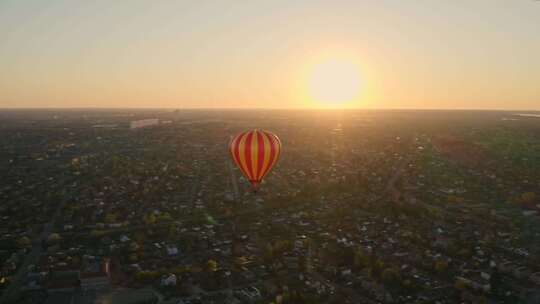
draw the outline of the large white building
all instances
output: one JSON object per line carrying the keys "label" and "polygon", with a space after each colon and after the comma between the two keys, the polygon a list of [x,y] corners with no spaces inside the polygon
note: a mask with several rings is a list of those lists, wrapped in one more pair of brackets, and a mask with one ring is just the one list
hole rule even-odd
{"label": "large white building", "polygon": [[159,124],[159,119],[153,118],[155,119],[147,119],[132,121],[130,123],[130,128],[133,129],[141,128],[146,127],[157,125]]}

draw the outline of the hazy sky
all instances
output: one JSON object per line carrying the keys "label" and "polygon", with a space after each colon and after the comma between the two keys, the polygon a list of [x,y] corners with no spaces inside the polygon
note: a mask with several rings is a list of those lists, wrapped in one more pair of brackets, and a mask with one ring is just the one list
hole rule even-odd
{"label": "hazy sky", "polygon": [[88,1],[0,0],[0,107],[315,107],[321,105],[310,99],[306,83],[310,68],[325,58],[343,58],[359,67],[361,76],[361,92],[352,106],[375,108],[477,108],[540,109],[540,1],[528,0],[443,1],[439,0],[316,1],[312,0],[260,1]]}

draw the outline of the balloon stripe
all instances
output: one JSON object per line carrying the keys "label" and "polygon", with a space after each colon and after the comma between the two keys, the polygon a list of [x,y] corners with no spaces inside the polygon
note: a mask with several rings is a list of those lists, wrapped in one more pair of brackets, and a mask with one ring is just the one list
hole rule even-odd
{"label": "balloon stripe", "polygon": [[274,157],[276,157],[276,152],[275,154],[276,147],[275,147],[273,142],[272,141],[272,137],[267,134],[265,134],[265,137],[268,142],[268,162],[265,169],[264,170],[263,177],[267,175],[265,174],[268,174],[272,168],[272,164],[274,161]]}
{"label": "balloon stripe", "polygon": [[271,167],[273,167],[279,158],[281,151],[281,145],[279,139],[273,134],[271,134],[272,142],[273,140],[274,154],[273,161],[270,166]]}
{"label": "balloon stripe", "polygon": [[245,159],[245,170],[249,180],[253,181],[252,160],[252,148],[253,134],[254,133],[250,132],[246,135],[246,140],[245,145],[243,150],[243,154]]}
{"label": "balloon stripe", "polygon": [[238,152],[238,145],[239,139],[241,136],[241,134],[232,139],[229,148],[230,152],[233,159],[233,160],[237,166],[240,166],[240,164]]}
{"label": "balloon stripe", "polygon": [[258,138],[258,134],[257,130],[253,130],[255,131],[252,131],[252,143],[251,147],[252,147],[251,153],[252,159],[252,178],[254,181],[258,181],[258,167],[259,149]]}
{"label": "balloon stripe", "polygon": [[238,151],[240,162],[240,168],[244,174],[248,179],[249,181],[249,173],[246,171],[247,165],[246,155],[245,154],[246,140],[248,136],[247,133],[244,133],[239,141]]}
{"label": "balloon stripe", "polygon": [[264,165],[260,176],[261,180],[266,174],[270,168],[272,151],[272,143],[268,136],[263,131],[262,136],[264,138],[265,146],[265,152]]}
{"label": "balloon stripe", "polygon": [[240,144],[241,140],[245,134],[245,133],[246,132],[242,133],[238,136],[237,136],[234,147],[232,148],[234,149],[235,161],[237,162],[237,166],[241,169],[242,168],[242,164],[240,156]]}
{"label": "balloon stripe", "polygon": [[275,153],[275,148],[274,144],[272,140],[272,136],[267,132],[264,132],[264,133],[267,138],[269,142],[269,146],[270,150],[269,155],[269,160],[268,165],[266,168],[263,176],[266,175],[272,166],[273,161],[274,163]]}
{"label": "balloon stripe", "polygon": [[265,163],[265,159],[267,154],[268,154],[266,150],[267,149],[267,145],[266,145],[262,135],[261,132],[257,132],[258,152],[257,174],[256,178],[259,182],[262,179],[263,167]]}

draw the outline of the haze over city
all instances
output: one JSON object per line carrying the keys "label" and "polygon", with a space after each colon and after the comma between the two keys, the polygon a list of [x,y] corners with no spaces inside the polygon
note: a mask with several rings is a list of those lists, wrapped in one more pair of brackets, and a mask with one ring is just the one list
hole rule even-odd
{"label": "haze over city", "polygon": [[0,0],[0,304],[522,304],[540,304],[540,0],[382,0],[118,1]]}
{"label": "haze over city", "polygon": [[241,2],[221,1],[131,1],[127,2],[109,1],[74,2],[61,1],[7,1],[0,2],[0,107],[9,108],[87,107],[216,108],[423,108],[446,109],[540,109],[540,35],[540,3],[536,1],[479,0],[456,3],[452,1],[270,1]]}

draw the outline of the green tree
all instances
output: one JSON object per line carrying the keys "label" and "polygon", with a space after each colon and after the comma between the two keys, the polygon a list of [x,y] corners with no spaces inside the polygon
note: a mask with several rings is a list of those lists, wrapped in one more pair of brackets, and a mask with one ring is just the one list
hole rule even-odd
{"label": "green tree", "polygon": [[105,217],[105,222],[108,223],[114,223],[116,221],[117,215],[114,213],[107,213]]}
{"label": "green tree", "polygon": [[136,242],[131,242],[128,248],[129,251],[132,252],[138,251],[140,247]]}
{"label": "green tree", "polygon": [[448,262],[443,260],[440,260],[435,262],[434,267],[435,271],[439,273],[443,273],[447,270],[448,266]]}
{"label": "green tree", "polygon": [[160,273],[155,271],[140,271],[142,272],[138,272],[135,276],[135,280],[140,283],[144,284],[148,284],[152,283],[160,277]]}
{"label": "green tree", "polygon": [[381,272],[383,271],[384,267],[384,262],[378,259],[373,263],[372,272],[373,277],[378,278],[381,276]]}
{"label": "green tree", "polygon": [[161,214],[158,219],[160,220],[158,221],[171,221],[172,219],[171,215],[167,212],[165,212]]}
{"label": "green tree", "polygon": [[47,243],[50,245],[54,245],[59,243],[61,239],[60,235],[57,233],[53,233],[48,236]]}
{"label": "green tree", "polygon": [[23,249],[32,247],[31,246],[31,240],[26,236],[24,236],[18,239],[17,239],[16,243],[18,248]]}
{"label": "green tree", "polygon": [[381,277],[382,281],[390,286],[397,286],[397,285],[400,281],[400,276],[399,271],[395,268],[387,268],[382,272]]}
{"label": "green tree", "polygon": [[216,272],[218,269],[218,264],[216,260],[210,259],[207,263],[207,270],[210,272]]}
{"label": "green tree", "polygon": [[156,220],[157,220],[155,215],[152,213],[149,214],[144,216],[143,219],[144,223],[148,225],[155,224]]}
{"label": "green tree", "polygon": [[361,269],[369,265],[369,256],[365,254],[361,248],[358,248],[355,253],[354,258],[354,265],[356,268],[357,269]]}
{"label": "green tree", "polygon": [[535,193],[533,192],[526,192],[522,194],[519,199],[519,203],[525,205],[534,203],[537,199],[537,197]]}
{"label": "green tree", "polygon": [[461,279],[457,279],[454,285],[455,288],[460,291],[464,291],[467,287],[467,286],[466,282]]}

